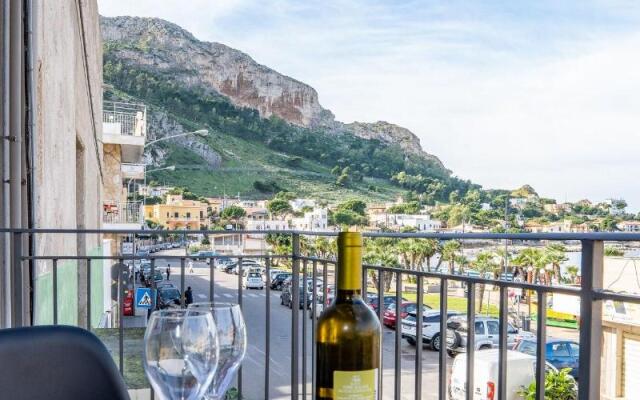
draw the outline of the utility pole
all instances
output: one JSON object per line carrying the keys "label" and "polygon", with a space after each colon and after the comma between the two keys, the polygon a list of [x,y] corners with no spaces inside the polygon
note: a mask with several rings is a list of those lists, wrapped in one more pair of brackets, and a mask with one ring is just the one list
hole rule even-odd
{"label": "utility pole", "polygon": [[[508,241],[506,238],[504,243],[505,249],[503,272],[503,276],[506,278],[508,259]],[[505,208],[504,212],[505,224],[505,232],[507,232],[509,228],[508,215],[508,211],[509,197],[505,195]]]}

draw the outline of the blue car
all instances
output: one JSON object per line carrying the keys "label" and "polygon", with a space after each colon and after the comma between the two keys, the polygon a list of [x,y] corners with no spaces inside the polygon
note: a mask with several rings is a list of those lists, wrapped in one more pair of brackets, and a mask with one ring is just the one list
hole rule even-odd
{"label": "blue car", "polygon": [[[546,361],[558,369],[571,368],[570,374],[577,379],[579,367],[579,344],[575,341],[564,339],[554,339],[548,338],[546,346]],[[536,355],[536,340],[525,339],[518,342],[514,347],[515,350],[534,356]]]}

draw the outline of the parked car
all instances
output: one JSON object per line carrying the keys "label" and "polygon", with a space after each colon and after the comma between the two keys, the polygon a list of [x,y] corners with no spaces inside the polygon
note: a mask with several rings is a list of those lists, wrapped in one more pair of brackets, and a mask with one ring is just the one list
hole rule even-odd
{"label": "parked car", "polygon": [[275,277],[279,274],[284,273],[286,273],[286,271],[279,269],[270,269],[269,273],[270,275],[268,278],[268,282],[272,282]]}
{"label": "parked car", "polygon": [[[498,396],[499,358],[498,349],[492,349],[486,351],[475,353],[474,359],[473,400],[497,400]],[[527,354],[511,350],[507,350],[507,367],[508,373],[506,383],[506,393],[505,400],[520,400],[523,398],[518,392],[524,387],[528,387],[535,379],[536,358]],[[454,360],[448,391],[450,400],[466,400],[466,354],[462,354]],[[552,371],[557,372],[556,368],[548,363],[546,365],[547,372]]]}
{"label": "parked car", "polygon": [[[157,270],[154,271],[153,281],[157,284],[162,281],[165,279],[164,278],[161,272]],[[152,286],[152,276],[151,278],[150,273],[145,278],[145,284],[148,288]]]}
{"label": "parked car", "polygon": [[257,272],[249,272],[244,279],[244,284],[245,288],[250,289],[252,288],[261,290],[264,289],[264,282],[261,274]]}
{"label": "parked car", "polygon": [[[396,304],[392,302],[385,311],[383,315],[383,324],[390,328],[395,329],[396,319]],[[417,302],[403,302],[400,307],[400,312],[401,320],[407,317],[408,313],[414,312],[417,314]],[[431,307],[423,304],[423,314],[428,313]]]}
{"label": "parked car", "polygon": [[[283,289],[280,297],[281,299],[281,305],[284,305],[290,308],[293,308],[293,294],[291,284]],[[299,308],[303,310],[305,303],[305,295],[307,300],[307,308],[311,307],[312,301],[312,293],[306,290],[304,286],[298,286],[299,294]]]}
{"label": "parked car", "polygon": [[[440,350],[440,311],[436,311],[430,310],[429,312],[423,313],[422,332],[422,343],[427,344],[434,350]],[[402,321],[402,337],[405,338],[410,345],[416,345],[417,341],[416,338],[417,316],[415,312],[411,312]],[[456,311],[448,311],[447,315],[447,319],[453,316],[461,315]]]}
{"label": "parked car", "polygon": [[217,258],[215,261],[215,267],[218,269],[224,270],[228,266],[234,263],[234,262],[231,258],[225,257],[220,257],[222,258]]}
{"label": "parked car", "polygon": [[283,273],[280,273],[275,276],[272,280],[270,284],[270,288],[276,290],[283,290],[284,285],[286,280],[292,276],[292,274],[287,272]]}
{"label": "parked car", "polygon": [[[480,316],[476,316],[475,321],[475,350],[482,350],[499,347],[499,319],[492,317]],[[450,356],[454,356],[466,350],[468,331],[466,316],[452,317],[448,322],[448,327],[451,333],[447,335],[447,351]],[[511,349],[520,340],[524,338],[535,339],[535,335],[529,331],[519,330],[509,323],[507,329],[507,347]]]}
{"label": "parked car", "polygon": [[[579,344],[572,340],[548,338],[546,344],[546,361],[558,369],[571,368],[570,374],[577,380],[579,368]],[[536,337],[518,340],[513,349],[533,356],[536,355],[537,348]]]}
{"label": "parked car", "polygon": [[[378,295],[374,293],[367,293],[367,303],[373,310],[377,312],[378,302]],[[395,304],[396,300],[396,295],[383,295],[383,310],[386,310],[391,304]],[[404,298],[401,298],[401,301],[405,302],[409,300]]]}
{"label": "parked car", "polygon": [[158,308],[163,309],[175,307],[179,307],[181,304],[181,296],[180,292],[177,288],[173,287],[163,287],[158,289]]}
{"label": "parked car", "polygon": [[126,316],[133,316],[135,315],[134,308],[134,301],[133,290],[125,290],[125,295],[123,305],[123,315]]}
{"label": "parked car", "polygon": [[[238,261],[237,261],[225,267],[225,272],[230,273],[232,273],[238,275],[239,271],[238,270]],[[250,267],[259,266],[255,261],[247,260],[243,260],[242,263],[242,267],[243,271],[249,269]]]}

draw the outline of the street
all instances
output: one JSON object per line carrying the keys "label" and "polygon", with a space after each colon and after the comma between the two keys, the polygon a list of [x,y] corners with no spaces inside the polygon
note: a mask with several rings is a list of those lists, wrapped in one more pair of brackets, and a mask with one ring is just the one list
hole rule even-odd
{"label": "street", "polygon": [[[266,287],[264,290],[250,289],[243,289],[242,302],[248,337],[248,347],[242,370],[243,396],[248,399],[264,399],[264,388],[266,321]],[[280,303],[280,292],[271,290],[269,298],[271,311],[270,328],[271,332],[270,349],[270,398],[277,399],[290,398],[292,311]],[[394,389],[395,331],[384,327],[383,332],[383,398],[393,398]],[[402,377],[401,381],[402,399],[414,399],[415,377],[414,373],[416,348],[402,339],[401,350]],[[437,399],[438,353],[425,347],[423,352],[422,399]],[[185,266],[185,289],[191,285],[195,302],[209,301],[209,270],[207,264],[195,261],[193,275]],[[238,302],[238,276],[215,269],[214,274],[214,302]],[[306,329],[307,395],[311,395],[311,359],[312,345],[311,341],[312,323],[307,310],[306,319],[300,309],[299,320],[300,344],[303,339],[302,329]],[[180,260],[161,260],[161,254],[184,255],[184,250],[180,249],[157,253],[156,267],[164,273],[167,265],[171,266],[170,281],[180,289]],[[453,360],[449,359],[448,371]]]}

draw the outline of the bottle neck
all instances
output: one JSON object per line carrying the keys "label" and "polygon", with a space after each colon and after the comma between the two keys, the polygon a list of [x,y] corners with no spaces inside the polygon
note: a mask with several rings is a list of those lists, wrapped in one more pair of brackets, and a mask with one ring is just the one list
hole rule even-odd
{"label": "bottle neck", "polygon": [[360,297],[362,290],[362,239],[360,234],[348,232],[339,234],[338,243],[338,248],[337,283],[336,287],[337,291],[337,298],[346,299],[356,296]]}

